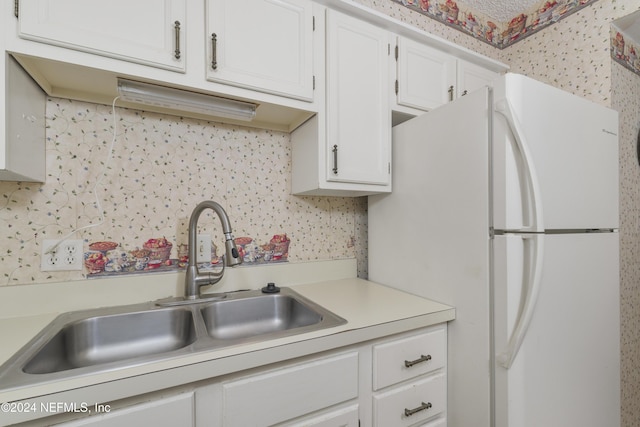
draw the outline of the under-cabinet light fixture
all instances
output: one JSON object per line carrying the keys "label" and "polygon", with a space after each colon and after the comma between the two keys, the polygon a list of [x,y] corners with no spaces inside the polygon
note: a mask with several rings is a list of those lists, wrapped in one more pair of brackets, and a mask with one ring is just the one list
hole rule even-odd
{"label": "under-cabinet light fixture", "polygon": [[127,102],[202,114],[245,121],[251,121],[255,117],[257,105],[253,103],[229,99],[212,95],[194,92],[147,83],[118,78],[118,90],[120,98]]}

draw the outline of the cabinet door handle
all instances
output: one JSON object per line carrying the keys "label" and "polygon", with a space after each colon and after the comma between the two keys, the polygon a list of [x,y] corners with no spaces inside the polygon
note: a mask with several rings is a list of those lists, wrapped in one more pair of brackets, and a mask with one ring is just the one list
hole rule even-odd
{"label": "cabinet door handle", "polygon": [[448,90],[449,97],[449,101],[453,101],[454,97],[454,87],[455,86],[451,85]]}
{"label": "cabinet door handle", "polygon": [[421,402],[421,405],[418,407],[413,409],[409,409],[405,408],[404,411],[404,415],[407,417],[411,416],[421,411],[423,411],[432,408],[432,406],[431,402]]}
{"label": "cabinet door handle", "polygon": [[332,168],[333,173],[337,175],[338,173],[338,146],[336,145],[334,145],[332,150],[333,154],[333,170]]}
{"label": "cabinet door handle", "polygon": [[415,360],[411,361],[406,360],[404,361],[405,367],[409,368],[417,364],[422,363],[428,361],[432,359],[431,355],[421,355],[421,357]]}
{"label": "cabinet door handle", "polygon": [[175,48],[174,55],[175,59],[180,59],[181,55],[180,44],[180,33],[181,25],[180,21],[175,21],[174,25],[175,41]]}
{"label": "cabinet door handle", "polygon": [[217,70],[217,35],[216,33],[212,33],[211,39],[212,43],[212,61],[211,65],[213,70]]}

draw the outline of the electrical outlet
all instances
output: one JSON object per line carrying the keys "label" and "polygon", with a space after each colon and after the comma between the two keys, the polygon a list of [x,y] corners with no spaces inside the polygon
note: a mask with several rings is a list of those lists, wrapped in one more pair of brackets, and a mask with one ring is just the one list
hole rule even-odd
{"label": "electrical outlet", "polygon": [[197,263],[203,263],[205,262],[210,263],[212,258],[211,241],[211,235],[205,234],[197,234],[197,244],[196,251],[197,255],[196,260]]}
{"label": "electrical outlet", "polygon": [[41,271],[62,271],[83,270],[83,240],[78,239],[70,240],[65,240],[53,251],[49,252],[49,249],[56,245],[61,240],[55,240],[45,239],[42,244],[41,263]]}

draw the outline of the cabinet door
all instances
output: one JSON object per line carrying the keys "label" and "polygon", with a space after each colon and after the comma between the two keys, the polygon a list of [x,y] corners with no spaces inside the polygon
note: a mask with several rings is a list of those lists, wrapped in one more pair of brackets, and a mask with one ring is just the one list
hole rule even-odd
{"label": "cabinet door", "polygon": [[397,46],[397,74],[396,91],[398,104],[427,111],[453,100],[456,77],[456,59],[452,56],[438,50],[403,37],[398,37]]}
{"label": "cabinet door", "polygon": [[227,427],[239,427],[265,425],[272,425],[299,417],[357,398],[358,394],[358,352],[352,352],[329,357],[319,358],[311,361],[267,371],[222,383],[219,387],[220,395],[211,402],[220,421],[220,425]]}
{"label": "cabinet door", "polygon": [[327,180],[331,181],[387,185],[390,179],[390,153],[391,131],[390,119],[391,115],[388,102],[388,84],[389,33],[385,30],[367,23],[328,9],[327,14],[327,166]]}
{"label": "cabinet door", "polygon": [[186,0],[108,0],[34,0],[20,2],[19,19],[19,35],[23,38],[130,61],[172,70],[185,71],[185,37]]}
{"label": "cabinet door", "polygon": [[457,73],[457,87],[456,91],[457,97],[466,95],[468,93],[486,86],[493,86],[493,80],[497,78],[499,74],[463,60],[458,60]]}
{"label": "cabinet door", "polygon": [[87,407],[91,412],[98,410],[104,413],[61,424],[59,426],[70,427],[79,427],[83,426],[102,427],[141,426],[167,427],[182,426],[186,427],[195,425],[194,418],[194,393],[190,392],[175,396],[164,398],[111,411],[107,405],[96,408],[92,406]]}
{"label": "cabinet door", "polygon": [[313,25],[312,2],[308,0],[207,0],[207,17],[208,59],[207,76],[209,80],[305,100],[313,100]]}

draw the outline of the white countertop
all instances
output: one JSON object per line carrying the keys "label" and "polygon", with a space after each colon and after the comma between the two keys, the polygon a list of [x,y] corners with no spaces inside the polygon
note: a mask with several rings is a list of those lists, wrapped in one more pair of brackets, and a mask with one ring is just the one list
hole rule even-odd
{"label": "white countertop", "polygon": [[[150,363],[135,367],[20,388],[3,389],[0,382],[0,403],[19,401],[37,402],[56,401],[87,401],[104,402],[226,374],[341,347],[452,320],[455,316],[455,310],[451,307],[364,280],[348,278],[291,286],[297,292],[347,320],[346,324],[331,328],[277,339],[191,354],[169,360]],[[0,335],[3,341],[0,351],[0,362],[4,362],[34,336],[55,317],[56,312],[37,315],[0,319]],[[0,419],[0,426],[26,419],[25,418],[5,419],[6,415],[25,415],[21,414],[4,414]]]}

